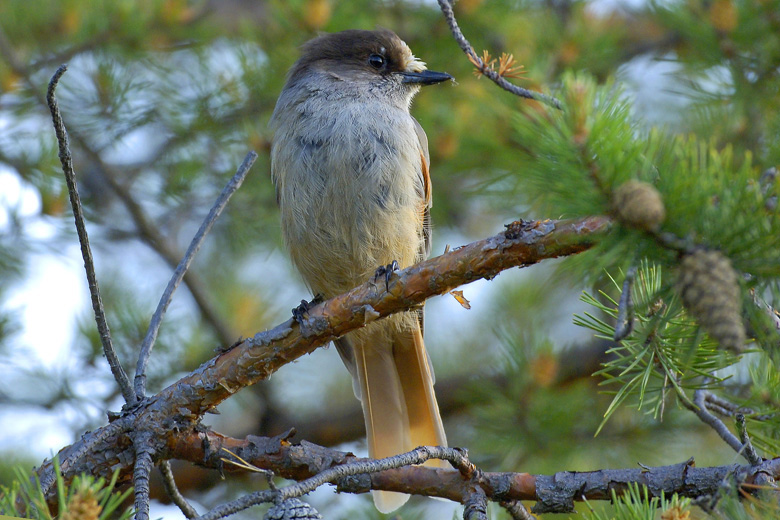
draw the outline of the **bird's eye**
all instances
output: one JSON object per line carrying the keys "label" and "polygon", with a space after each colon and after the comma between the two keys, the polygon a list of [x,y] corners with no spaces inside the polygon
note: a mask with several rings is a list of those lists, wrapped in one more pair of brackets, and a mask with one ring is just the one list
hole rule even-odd
{"label": "bird's eye", "polygon": [[374,68],[378,70],[382,68],[385,64],[385,59],[382,55],[376,54],[371,54],[368,59],[368,63]]}

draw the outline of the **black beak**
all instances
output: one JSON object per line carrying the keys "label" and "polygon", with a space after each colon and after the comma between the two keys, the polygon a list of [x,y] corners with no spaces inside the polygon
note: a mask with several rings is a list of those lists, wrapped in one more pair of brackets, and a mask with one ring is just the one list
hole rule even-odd
{"label": "black beak", "polygon": [[438,72],[427,70],[420,72],[401,72],[402,80],[403,83],[414,83],[422,85],[430,85],[439,83],[445,81],[454,79],[451,75],[442,72]]}

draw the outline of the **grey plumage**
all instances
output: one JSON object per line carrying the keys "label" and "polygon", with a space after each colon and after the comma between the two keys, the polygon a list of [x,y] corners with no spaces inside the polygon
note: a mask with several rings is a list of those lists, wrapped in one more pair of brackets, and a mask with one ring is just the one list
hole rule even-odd
{"label": "grey plumage", "polygon": [[[390,31],[349,31],[321,36],[305,44],[302,55],[291,70],[273,115],[272,178],[276,186],[284,240],[296,267],[313,292],[330,298],[370,279],[378,267],[396,261],[404,268],[427,257],[430,247],[430,218],[431,195],[428,144],[425,133],[409,112],[410,102],[421,86],[450,79],[448,75],[429,71],[413,56],[406,44]],[[433,376],[421,338],[422,311],[397,314],[351,333],[335,342],[352,376],[364,410],[370,453],[374,458],[393,455],[423,444],[447,445],[433,390]],[[405,502],[406,495],[375,493],[376,506],[383,511],[391,511]]]}

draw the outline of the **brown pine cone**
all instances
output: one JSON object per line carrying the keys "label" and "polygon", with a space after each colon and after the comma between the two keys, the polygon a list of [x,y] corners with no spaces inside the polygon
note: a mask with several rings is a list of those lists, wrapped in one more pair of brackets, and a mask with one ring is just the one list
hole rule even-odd
{"label": "brown pine cone", "polygon": [[274,505],[265,513],[264,520],[321,520],[322,516],[310,505],[296,498],[290,498],[278,504]]}
{"label": "brown pine cone", "polygon": [[665,218],[665,209],[661,195],[655,187],[648,183],[636,180],[629,180],[618,187],[613,193],[613,206],[618,219],[625,224],[646,231],[657,231]]}
{"label": "brown pine cone", "polygon": [[728,258],[719,252],[700,249],[683,256],[679,268],[677,288],[681,296],[683,305],[711,337],[717,341],[722,347],[737,352],[741,351],[745,341],[745,334],[741,316],[741,298],[737,275]]}

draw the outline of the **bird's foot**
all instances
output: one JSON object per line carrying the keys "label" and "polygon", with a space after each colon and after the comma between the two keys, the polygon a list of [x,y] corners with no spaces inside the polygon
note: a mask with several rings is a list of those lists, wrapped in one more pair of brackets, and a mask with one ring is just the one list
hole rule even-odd
{"label": "bird's foot", "polygon": [[380,267],[375,272],[373,280],[375,284],[380,278],[384,278],[386,289],[386,291],[389,291],[389,283],[393,275],[396,271],[400,270],[400,266],[396,260],[393,260],[391,263]]}
{"label": "bird's foot", "polygon": [[301,304],[297,307],[292,310],[292,315],[295,321],[302,324],[309,310],[323,301],[323,294],[317,294],[311,301],[301,300]]}

